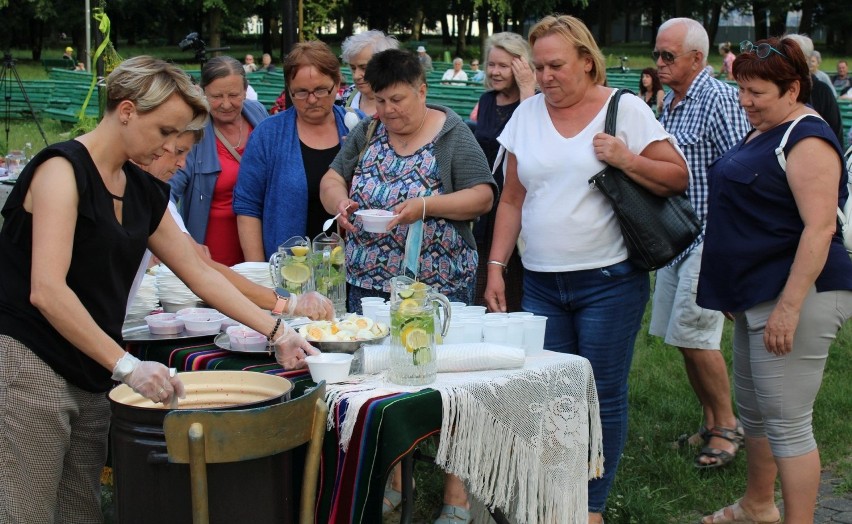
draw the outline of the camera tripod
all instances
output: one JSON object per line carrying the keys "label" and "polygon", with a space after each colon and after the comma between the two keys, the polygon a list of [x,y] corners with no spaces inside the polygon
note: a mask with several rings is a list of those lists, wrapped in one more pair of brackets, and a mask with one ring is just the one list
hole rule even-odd
{"label": "camera tripod", "polygon": [[30,101],[20,77],[15,66],[15,61],[10,52],[6,51],[3,57],[2,69],[0,69],[0,89],[3,95],[3,110],[6,147],[9,148],[9,136],[11,127],[12,113],[12,109],[11,105],[14,82],[16,82],[28,109],[27,115],[30,116],[38,129],[44,141],[45,146],[49,145],[47,139]]}

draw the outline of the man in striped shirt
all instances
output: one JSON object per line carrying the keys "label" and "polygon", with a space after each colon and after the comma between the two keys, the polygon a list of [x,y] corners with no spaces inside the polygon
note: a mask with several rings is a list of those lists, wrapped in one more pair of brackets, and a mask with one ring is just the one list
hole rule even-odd
{"label": "man in striped shirt", "polygon": [[[706,70],[709,41],[706,31],[700,23],[685,18],[667,20],[659,29],[653,53],[661,82],[672,90],[666,95],[660,121],[668,132],[675,137],[687,160],[690,170],[689,198],[699,218],[704,221],[707,210],[707,169],[712,162],[740,140],[750,128],[734,87],[713,78]],[[650,331],[652,335],[663,337],[666,343],[678,347],[683,356],[689,381],[703,407],[704,423],[701,431],[689,439],[689,443],[704,446],[694,462],[697,468],[711,468],[723,466],[732,460],[742,442],[742,432],[733,413],[727,367],[719,348],[724,318],[721,313],[700,308],[695,301],[704,236],[700,237],[668,266],[657,271]]]}

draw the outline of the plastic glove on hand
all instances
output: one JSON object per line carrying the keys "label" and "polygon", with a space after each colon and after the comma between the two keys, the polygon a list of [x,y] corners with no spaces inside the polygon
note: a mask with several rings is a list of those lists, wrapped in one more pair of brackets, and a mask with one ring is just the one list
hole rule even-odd
{"label": "plastic glove on hand", "polygon": [[171,377],[169,368],[157,362],[147,361],[140,361],[132,372],[122,380],[137,393],[156,403],[168,404],[174,394],[180,398],[185,398],[185,389],[183,384],[177,376]]}
{"label": "plastic glove on hand", "polygon": [[308,343],[304,338],[291,328],[287,327],[285,332],[275,340],[274,344],[275,348],[276,361],[283,367],[288,370],[304,368],[306,366],[305,357],[308,355],[320,354],[320,351]]}
{"label": "plastic glove on hand", "polygon": [[289,316],[304,316],[314,320],[333,320],[334,316],[334,310],[333,303],[326,297],[316,291],[313,291],[297,296],[290,296],[291,300],[297,298],[290,313],[290,307],[288,307]]}

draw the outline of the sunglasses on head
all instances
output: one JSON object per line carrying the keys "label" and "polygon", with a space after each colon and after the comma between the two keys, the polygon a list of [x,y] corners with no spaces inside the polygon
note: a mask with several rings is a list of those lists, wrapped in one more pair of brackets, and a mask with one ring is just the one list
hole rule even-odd
{"label": "sunglasses on head", "polygon": [[676,55],[669,51],[659,51],[655,50],[651,53],[655,62],[662,59],[663,63],[670,65],[675,62],[677,58],[689,54],[698,50],[692,50]]}
{"label": "sunglasses on head", "polygon": [[751,41],[745,40],[739,43],[740,53],[755,53],[759,59],[765,59],[773,52],[774,52],[788,60],[786,55],[773,47],[769,43],[753,44]]}

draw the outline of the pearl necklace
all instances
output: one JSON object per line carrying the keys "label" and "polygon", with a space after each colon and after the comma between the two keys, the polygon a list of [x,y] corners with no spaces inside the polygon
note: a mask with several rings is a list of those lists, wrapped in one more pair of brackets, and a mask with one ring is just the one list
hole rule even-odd
{"label": "pearl necklace", "polygon": [[406,140],[402,139],[400,134],[399,136],[397,133],[396,137],[402,145],[402,149],[407,149],[408,145],[413,138],[417,136],[422,129],[424,125],[428,115],[430,109],[427,107],[425,113],[424,111],[424,116],[419,126],[415,132],[408,135],[408,139]]}

